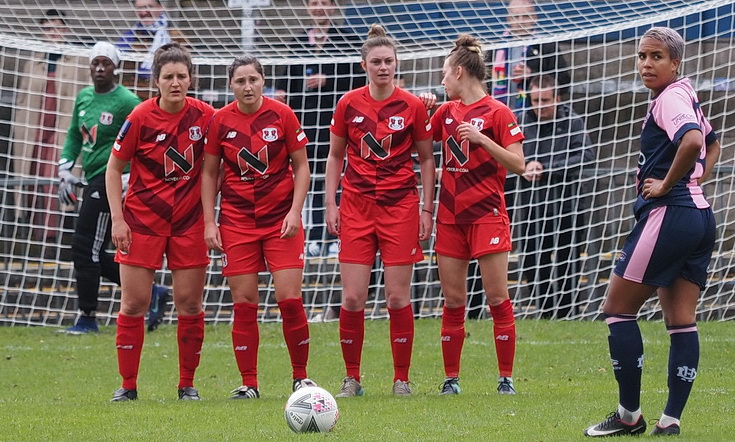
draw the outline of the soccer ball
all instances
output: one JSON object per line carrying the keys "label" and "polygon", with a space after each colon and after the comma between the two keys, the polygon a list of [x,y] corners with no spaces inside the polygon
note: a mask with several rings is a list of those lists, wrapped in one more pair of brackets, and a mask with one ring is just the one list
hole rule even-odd
{"label": "soccer ball", "polygon": [[286,404],[284,413],[286,421],[289,426],[293,431],[298,433],[313,432],[320,432],[325,433],[330,431],[334,428],[339,416],[337,404],[333,396],[321,387],[305,387],[298,390],[291,395]]}

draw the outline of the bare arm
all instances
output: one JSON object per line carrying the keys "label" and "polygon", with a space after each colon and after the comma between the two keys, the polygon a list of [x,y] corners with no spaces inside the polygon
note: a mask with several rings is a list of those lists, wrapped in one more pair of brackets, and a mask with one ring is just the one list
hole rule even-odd
{"label": "bare arm", "polygon": [[132,238],[130,229],[124,220],[122,202],[122,174],[128,162],[117,158],[114,155],[110,155],[105,175],[106,192],[110,209],[112,225],[112,244],[123,252],[127,252],[131,243]]}
{"label": "bare arm", "polygon": [[693,129],[685,133],[682,138],[671,166],[665,178],[662,180],[651,178],[645,179],[641,190],[642,196],[646,199],[653,197],[658,197],[666,195],[676,183],[680,181],[695,163],[699,156],[702,142],[702,134],[700,130]]}
{"label": "bare arm", "polygon": [[466,122],[462,122],[458,127],[457,132],[461,140],[467,140],[471,143],[480,145],[489,153],[506,169],[521,176],[525,171],[525,161],[521,143],[519,142],[513,143],[506,148],[504,148],[488,137],[480,132],[477,128]]}
{"label": "bare arm", "polygon": [[720,155],[720,145],[719,140],[715,140],[714,142],[707,146],[706,150],[705,163],[705,168],[703,174],[698,181],[698,184],[702,185],[708,178],[711,172],[718,160]]}
{"label": "bare arm", "polygon": [[419,157],[421,176],[423,206],[420,215],[420,222],[419,239],[423,241],[430,237],[433,229],[434,199],[434,194],[436,179],[436,173],[432,147],[432,140],[429,138],[425,140],[415,142],[415,146]]}
{"label": "bare arm", "polygon": [[215,220],[215,207],[218,188],[221,158],[219,156],[205,153],[202,172],[201,189],[201,196],[205,229],[205,241],[210,249],[214,249],[219,251],[223,251],[221,238],[218,227]]}
{"label": "bare arm", "polygon": [[299,149],[289,154],[294,175],[294,190],[291,209],[284,220],[281,228],[282,238],[286,238],[294,236],[298,231],[301,225],[301,214],[310,183],[310,173],[306,149]]}
{"label": "bare arm", "polygon": [[325,185],[325,202],[327,230],[334,235],[339,235],[339,211],[336,202],[336,196],[344,164],[344,159],[347,142],[345,138],[338,136],[330,132],[330,149],[326,164]]}

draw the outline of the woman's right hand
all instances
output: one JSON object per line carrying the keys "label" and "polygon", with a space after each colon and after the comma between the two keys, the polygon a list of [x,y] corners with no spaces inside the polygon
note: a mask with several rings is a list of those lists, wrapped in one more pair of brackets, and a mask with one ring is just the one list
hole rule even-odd
{"label": "woman's right hand", "polygon": [[127,254],[131,245],[132,241],[132,236],[131,231],[129,227],[126,222],[121,220],[122,221],[112,221],[112,227],[111,236],[113,245],[119,250],[123,253]]}
{"label": "woman's right hand", "polygon": [[437,102],[437,96],[434,94],[430,92],[422,92],[418,97],[423,103],[427,110],[431,110],[436,106]]}
{"label": "woman's right hand", "polygon": [[204,236],[207,246],[211,249],[223,252],[222,242],[220,232],[218,226],[214,223],[205,223],[205,227]]}
{"label": "woman's right hand", "polygon": [[326,219],[327,229],[330,234],[337,236],[339,236],[340,232],[340,220],[339,207],[327,205],[326,210]]}

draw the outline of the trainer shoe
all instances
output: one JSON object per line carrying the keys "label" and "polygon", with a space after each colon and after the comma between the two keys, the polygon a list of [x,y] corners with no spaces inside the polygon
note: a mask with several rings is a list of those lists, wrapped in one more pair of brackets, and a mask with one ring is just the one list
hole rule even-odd
{"label": "trainer shoe", "polygon": [[193,387],[184,387],[178,389],[178,396],[179,400],[186,401],[197,401],[201,400],[198,390]]}
{"label": "trainer shoe", "polygon": [[231,392],[232,396],[231,395],[230,399],[256,399],[260,398],[259,392],[257,388],[245,386],[244,385],[235,389]]}
{"label": "trainer shoe", "polygon": [[617,411],[610,413],[606,419],[600,423],[589,427],[584,431],[584,435],[590,437],[600,437],[626,435],[637,435],[645,432],[646,428],[646,423],[642,415],[641,415],[636,423],[632,424],[628,424],[621,420],[620,416]]}
{"label": "trainer shoe", "polygon": [[412,389],[410,385],[411,383],[408,381],[395,380],[393,387],[393,394],[397,396],[410,396],[412,393]]}
{"label": "trainer shoe", "polygon": [[59,333],[64,333],[72,335],[79,335],[91,333],[98,333],[99,329],[95,318],[90,316],[80,316],[75,324],[75,325],[63,330],[59,330]]}
{"label": "trainer shoe", "polygon": [[515,395],[516,393],[514,387],[513,382],[511,377],[500,377],[498,381],[498,385],[497,390],[499,394],[504,395]]}
{"label": "trainer shoe", "polygon": [[137,390],[135,389],[130,389],[120,388],[114,392],[113,397],[109,402],[118,402],[129,401],[138,399]]}
{"label": "trainer shoe", "polygon": [[152,289],[152,294],[148,312],[147,328],[149,332],[155,331],[160,324],[162,323],[169,299],[169,290],[167,287],[153,284]]}
{"label": "trainer shoe", "polygon": [[461,393],[461,389],[459,385],[459,377],[452,377],[450,378],[445,378],[445,379],[440,389],[440,395],[457,395]]}
{"label": "trainer shoe", "polygon": [[661,427],[657,422],[650,434],[652,436],[663,436],[680,435],[680,426],[676,424],[672,424],[666,427]]}
{"label": "trainer shoe", "polygon": [[343,379],[342,385],[339,393],[335,396],[340,398],[345,397],[364,396],[364,390],[360,383],[353,377],[348,376]]}
{"label": "trainer shoe", "polygon": [[292,391],[294,392],[302,388],[309,387],[317,387],[318,385],[312,380],[308,378],[304,378],[302,379],[295,379],[293,380]]}

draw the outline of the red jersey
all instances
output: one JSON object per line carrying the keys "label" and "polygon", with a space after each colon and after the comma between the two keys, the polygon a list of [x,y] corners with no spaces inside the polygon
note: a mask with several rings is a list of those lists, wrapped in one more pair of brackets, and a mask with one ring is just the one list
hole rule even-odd
{"label": "red jersey", "polygon": [[412,154],[414,150],[414,142],[428,139],[431,135],[429,118],[424,105],[416,96],[397,87],[389,98],[381,101],[374,100],[369,93],[369,85],[347,92],[337,104],[331,124],[331,132],[347,140],[347,155],[348,163],[342,183],[344,191],[354,192],[371,199],[380,205],[393,205],[411,193],[416,193],[417,178],[413,169]]}
{"label": "red jersey", "polygon": [[294,189],[293,173],[290,162],[290,153],[304,148],[308,140],[297,118],[291,108],[284,104],[263,96],[263,103],[259,110],[252,114],[240,112],[236,100],[216,112],[209,127],[205,148],[206,153],[224,158],[224,180],[221,188],[220,225],[250,228],[273,226],[281,223],[291,208]]}
{"label": "red jersey", "polygon": [[174,115],[161,109],[157,102],[158,98],[152,98],[138,105],[127,118],[121,129],[111,153],[117,158],[131,163],[130,185],[124,203],[124,219],[133,232],[158,236],[180,236],[198,229],[203,231],[203,220],[201,200],[200,182],[203,157],[205,131],[214,112],[212,106],[187,96],[185,107]]}
{"label": "red jersey", "polygon": [[442,142],[443,171],[441,177],[441,184],[437,222],[445,224],[479,224],[486,223],[498,216],[508,217],[504,196],[504,188],[507,172],[482,146],[459,140],[456,129],[460,123],[467,122],[478,128],[482,133],[501,146],[505,148],[514,143],[524,141],[524,136],[513,114],[507,106],[490,96],[487,96],[477,102],[467,106],[456,100],[445,103],[434,113],[431,120],[434,140]]}

